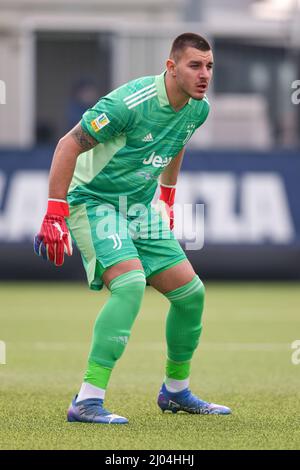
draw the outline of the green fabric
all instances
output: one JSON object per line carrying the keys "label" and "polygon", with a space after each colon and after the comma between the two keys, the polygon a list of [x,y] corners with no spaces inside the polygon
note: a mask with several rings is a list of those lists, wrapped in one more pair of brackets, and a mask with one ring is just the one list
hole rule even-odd
{"label": "green fabric", "polygon": [[153,198],[156,188],[159,175],[185,145],[199,126],[206,120],[209,110],[209,104],[206,97],[201,100],[190,99],[188,103],[176,113],[170,105],[166,91],[164,73],[162,75],[142,77],[125,84],[100,99],[95,106],[84,113],[81,122],[82,128],[100,143],[92,149],[83,153],[78,157],[74,174],[69,191],[68,200],[71,205],[75,205],[83,203],[90,199],[103,200],[118,207],[119,201],[119,195],[126,194],[129,206],[136,203],[149,204]]}
{"label": "green fabric", "polygon": [[204,287],[198,276],[195,276],[192,281],[179,288],[165,294],[171,303],[170,309],[167,317],[166,328],[166,336],[168,351],[168,358],[175,362],[179,362],[190,361],[194,352],[198,345],[200,336],[202,329],[202,316],[204,304]]}
{"label": "green fabric", "polygon": [[111,296],[102,309],[97,318],[95,323],[92,344],[89,357],[89,361],[104,367],[112,369],[117,361],[123,353],[130,336],[132,326],[140,308],[146,284],[144,273],[140,270],[133,270],[118,276],[112,280],[109,286],[111,292]]}
{"label": "green fabric", "polygon": [[131,259],[140,259],[146,276],[151,276],[185,260],[186,256],[179,243],[156,211],[151,207],[144,211],[136,218],[130,216],[126,217],[112,206],[95,201],[89,201],[88,203],[70,207],[70,216],[67,221],[73,239],[80,251],[87,277],[89,287],[94,290],[99,290],[103,287],[102,275],[107,268],[119,262]]}
{"label": "green fabric", "polygon": [[191,362],[192,361],[180,362],[175,362],[168,358],[167,360],[166,367],[166,377],[169,378],[177,380],[182,380],[186,379],[190,376]]}
{"label": "green fabric", "polygon": [[109,381],[112,370],[111,368],[104,367],[92,361],[90,361],[89,360],[87,369],[84,378],[84,382],[87,382],[99,388],[106,389]]}
{"label": "green fabric", "polygon": [[147,277],[150,279],[154,276],[159,274],[164,271],[173,267],[181,263],[182,263],[183,259],[179,259],[179,260],[174,261],[168,265],[164,266],[164,267],[157,270],[151,273],[151,275]]}

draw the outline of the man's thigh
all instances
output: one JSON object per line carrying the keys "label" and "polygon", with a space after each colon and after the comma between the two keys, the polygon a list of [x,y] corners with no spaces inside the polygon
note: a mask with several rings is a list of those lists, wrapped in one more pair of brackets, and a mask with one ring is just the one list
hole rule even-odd
{"label": "man's thigh", "polygon": [[138,259],[129,259],[131,260],[122,261],[115,264],[107,268],[104,272],[102,276],[102,279],[104,283],[108,288],[109,286],[110,282],[117,277],[121,275],[129,272],[134,270],[138,270],[143,271],[143,267],[140,260]]}
{"label": "man's thigh", "polygon": [[164,294],[168,292],[172,291],[188,283],[193,279],[196,274],[192,266],[189,261],[186,259],[179,263],[160,272],[148,278],[148,283],[153,287],[160,292]]}
{"label": "man's thigh", "polygon": [[[112,266],[130,260],[134,260],[138,261],[139,256],[136,248],[128,232],[126,219],[112,207],[103,204],[99,205],[89,203],[74,207],[71,207],[68,224],[72,237],[80,251],[90,288],[97,290],[101,289],[103,284],[103,275],[106,270]],[[121,273],[119,267],[115,272],[113,277],[105,275],[105,281],[109,282],[112,278]],[[141,266],[139,262],[134,265]]]}
{"label": "man's thigh", "polygon": [[[170,230],[169,227],[151,207],[149,213],[151,218],[147,220],[140,219],[142,222],[140,231],[131,230],[133,241],[144,269],[146,277],[147,278],[155,275],[162,271],[186,260],[186,256],[178,241]],[[130,228],[132,229],[132,223]]]}

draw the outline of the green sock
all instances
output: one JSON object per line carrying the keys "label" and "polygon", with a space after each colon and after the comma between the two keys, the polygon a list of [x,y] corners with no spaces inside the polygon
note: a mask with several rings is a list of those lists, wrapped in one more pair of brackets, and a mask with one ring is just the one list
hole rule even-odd
{"label": "green sock", "polygon": [[177,380],[183,380],[187,379],[190,375],[191,363],[191,361],[181,362],[175,362],[168,358],[166,364],[166,377],[169,378]]}
{"label": "green sock", "polygon": [[[185,363],[191,360],[194,352],[198,345],[200,336],[202,329],[202,315],[204,303],[204,286],[197,275],[190,282],[183,286],[165,294],[171,304],[166,323],[166,335],[168,350],[167,357],[175,363],[167,367],[170,372],[181,375],[185,375],[188,365],[176,366],[173,365],[177,363]],[[181,371],[179,374],[179,367]]]}
{"label": "green sock", "polygon": [[105,390],[107,387],[110,377],[112,370],[112,369],[105,367],[91,361],[90,362],[89,360],[87,369],[84,378],[84,382],[87,382],[97,387]]}
{"label": "green sock", "polygon": [[140,270],[134,270],[116,277],[110,284],[111,296],[102,309],[97,318],[95,323],[92,343],[88,361],[88,365],[84,381],[101,388],[106,389],[110,376],[111,372],[117,361],[123,353],[130,336],[132,326],[140,308],[144,292],[146,282],[144,272]]}

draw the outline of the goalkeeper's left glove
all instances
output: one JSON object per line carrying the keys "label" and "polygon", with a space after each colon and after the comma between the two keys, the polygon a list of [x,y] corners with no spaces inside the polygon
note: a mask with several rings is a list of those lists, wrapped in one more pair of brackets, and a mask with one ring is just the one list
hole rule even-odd
{"label": "goalkeeper's left glove", "polygon": [[69,217],[69,206],[67,202],[63,200],[53,199],[48,199],[48,205],[47,212],[43,220],[40,231],[34,238],[34,250],[37,255],[41,256],[46,260],[53,262],[57,266],[61,266],[64,261],[64,252],[71,257],[72,253],[72,243],[70,234],[66,224],[65,217]]}
{"label": "goalkeeper's left glove", "polygon": [[175,199],[176,185],[168,185],[160,184],[160,190],[161,190],[159,198],[156,204],[156,208],[161,215],[162,219],[169,224],[170,230],[173,230],[174,226],[174,212],[173,207]]}

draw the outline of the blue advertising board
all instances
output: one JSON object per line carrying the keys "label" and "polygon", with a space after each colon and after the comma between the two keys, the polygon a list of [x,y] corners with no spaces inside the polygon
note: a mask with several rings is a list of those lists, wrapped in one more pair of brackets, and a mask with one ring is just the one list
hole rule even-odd
{"label": "blue advertising board", "polygon": [[[273,152],[187,150],[178,184],[175,212],[177,222],[175,232],[196,269],[209,278],[259,279],[264,278],[300,278],[300,208],[299,199],[300,153],[295,151],[281,151]],[[46,206],[48,186],[48,176],[53,149],[46,147],[24,151],[0,150],[0,252],[1,258],[0,279],[39,277],[84,278],[78,253],[66,262],[61,270],[46,266],[32,254],[32,239],[40,225]]]}

